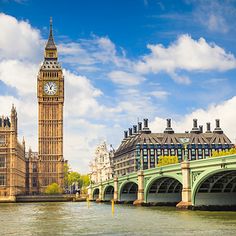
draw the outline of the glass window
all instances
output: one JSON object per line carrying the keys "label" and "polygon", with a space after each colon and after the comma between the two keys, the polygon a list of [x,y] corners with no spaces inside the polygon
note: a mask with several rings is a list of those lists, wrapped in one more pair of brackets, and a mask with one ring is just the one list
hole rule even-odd
{"label": "glass window", "polygon": [[191,160],[195,160],[196,158],[196,153],[195,149],[192,149],[191,152]]}
{"label": "glass window", "polygon": [[140,149],[137,149],[136,151],[136,155],[139,156],[140,156]]}
{"label": "glass window", "polygon": [[147,149],[143,149],[143,155],[147,155]]}
{"label": "glass window", "polygon": [[154,149],[150,149],[150,154],[153,155],[154,155]]}
{"label": "glass window", "polygon": [[5,136],[4,135],[0,135],[0,144],[4,144],[5,142]]}
{"label": "glass window", "polygon": [[33,163],[33,172],[37,172],[37,167],[36,163]]}
{"label": "glass window", "polygon": [[2,168],[6,167],[6,157],[4,156],[0,156],[0,169],[2,166]]}
{"label": "glass window", "polygon": [[32,180],[33,184],[32,182],[33,187],[37,187],[37,178],[35,177],[33,177],[33,182]]}
{"label": "glass window", "polygon": [[142,157],[144,158],[143,159],[144,163],[147,163],[148,159],[146,155]]}
{"label": "glass window", "polygon": [[174,156],[175,154],[175,149],[171,149],[171,155]]}
{"label": "glass window", "polygon": [[164,154],[165,156],[168,155],[168,149],[164,149]]}
{"label": "glass window", "polygon": [[6,176],[4,174],[0,174],[0,186],[5,186],[6,184]]}

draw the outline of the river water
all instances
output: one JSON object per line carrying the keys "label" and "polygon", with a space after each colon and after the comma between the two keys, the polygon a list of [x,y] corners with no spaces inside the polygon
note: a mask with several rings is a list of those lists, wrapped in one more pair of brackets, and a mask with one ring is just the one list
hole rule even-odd
{"label": "river water", "polygon": [[178,210],[174,207],[136,207],[129,205],[115,205],[115,213],[112,215],[110,204],[96,203],[90,203],[89,209],[86,202],[64,202],[60,203],[28,203],[6,204],[0,204],[0,236],[11,235],[20,235],[24,236],[33,235],[41,235],[45,236],[50,235],[120,235],[188,235],[222,235],[227,236],[232,235],[236,236],[236,212],[218,212],[196,211],[188,211]]}

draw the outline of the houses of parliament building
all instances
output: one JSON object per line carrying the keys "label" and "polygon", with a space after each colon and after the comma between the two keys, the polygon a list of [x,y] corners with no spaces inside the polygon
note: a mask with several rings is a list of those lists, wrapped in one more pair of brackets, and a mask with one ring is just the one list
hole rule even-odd
{"label": "houses of parliament building", "polygon": [[64,94],[64,79],[61,66],[58,62],[57,48],[54,42],[52,26],[52,20],[50,20],[50,31],[44,54],[44,60],[39,70],[37,78],[38,115],[38,152],[34,152],[30,149],[26,153],[25,141],[19,142],[18,137],[18,122],[16,108],[12,106],[10,117],[0,117],[0,201],[14,201],[17,195],[26,194],[40,194],[44,192],[46,187],[52,183],[56,183],[63,189],[64,169],[65,162],[63,156],[63,116]]}

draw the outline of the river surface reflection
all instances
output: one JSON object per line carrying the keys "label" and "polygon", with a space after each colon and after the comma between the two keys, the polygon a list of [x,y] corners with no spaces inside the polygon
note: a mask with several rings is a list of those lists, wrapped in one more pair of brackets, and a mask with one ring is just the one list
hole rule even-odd
{"label": "river surface reflection", "polygon": [[88,208],[87,203],[69,202],[63,203],[32,203],[0,204],[0,236],[11,235],[20,235],[24,236],[33,235],[121,235],[202,235],[226,235],[236,235],[236,212],[218,212],[196,211],[184,211],[178,210],[174,207],[136,207],[129,205],[115,205],[115,213],[112,217],[111,204],[102,204],[90,203],[90,208]]}

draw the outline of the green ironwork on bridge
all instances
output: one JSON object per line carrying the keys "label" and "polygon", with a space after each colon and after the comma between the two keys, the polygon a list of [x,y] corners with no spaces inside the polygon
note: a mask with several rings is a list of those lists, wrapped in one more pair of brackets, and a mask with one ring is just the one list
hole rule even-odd
{"label": "green ironwork on bridge", "polygon": [[117,202],[132,202],[135,204],[143,204],[170,205],[177,204],[177,207],[186,208],[193,206],[236,206],[236,155],[229,155],[227,156],[217,157],[193,161],[184,161],[181,163],[148,169],[121,176],[90,186],[89,195],[91,200],[106,201],[113,199]]}

